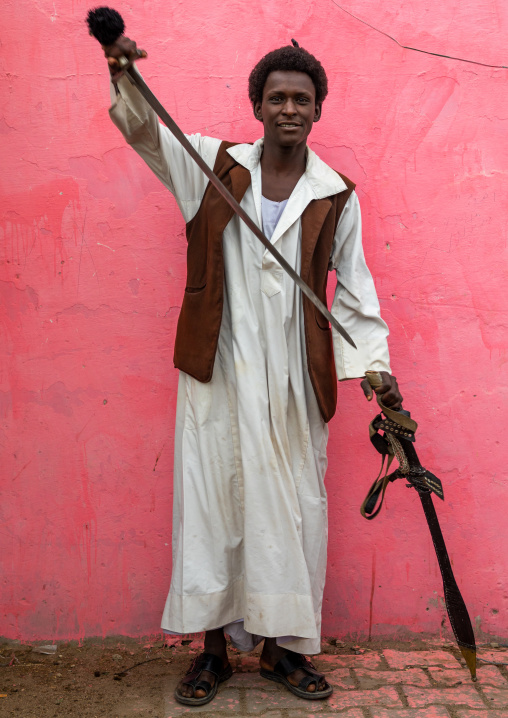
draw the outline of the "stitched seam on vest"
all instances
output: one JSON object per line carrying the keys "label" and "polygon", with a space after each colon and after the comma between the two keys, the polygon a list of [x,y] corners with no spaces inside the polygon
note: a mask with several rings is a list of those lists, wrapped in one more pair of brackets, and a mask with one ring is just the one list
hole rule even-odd
{"label": "stitched seam on vest", "polygon": [[[319,385],[315,381],[314,375],[315,367],[312,360],[312,353],[309,349],[310,345],[309,329],[306,314],[304,309],[304,323],[308,371],[321,415],[325,422],[330,421],[336,410],[336,401],[331,415],[325,410],[325,406],[319,389]],[[343,208],[340,214],[336,211],[332,242],[332,247],[336,232],[339,220],[346,203],[354,190],[354,184],[347,180],[347,190],[343,190],[347,195],[345,199]],[[342,192],[332,196],[332,204],[336,207],[339,200],[338,197],[344,193]],[[328,276],[329,272],[327,270],[326,274],[325,291],[325,305],[326,303],[326,290],[328,282]],[[332,361],[335,361],[335,354],[333,350],[333,342],[330,336],[330,341],[332,341]],[[310,304],[310,299],[309,304],[312,308],[307,311],[307,315],[310,315],[311,311],[314,310],[314,306]],[[335,381],[337,381],[335,364],[333,370],[335,374]],[[318,328],[322,331],[328,331],[322,329],[318,324]],[[345,180],[348,178],[339,175]],[[317,322],[312,312],[312,317]],[[309,269],[312,265],[312,260],[309,266]]]}
{"label": "stitched seam on vest", "polygon": [[[340,218],[347,202],[350,198],[355,189],[355,184],[353,183],[346,177],[340,173],[338,173],[343,180],[346,184],[348,188],[348,195],[342,211],[336,219],[334,234],[334,238]],[[343,373],[345,376],[346,372],[344,361],[344,351],[345,341],[343,337],[337,332],[341,349],[340,354],[340,360],[342,368]],[[335,350],[334,353],[334,361],[335,359]]]}
{"label": "stitched seam on vest", "polygon": [[[224,263],[222,243],[224,229],[234,215],[234,211],[225,201],[221,211],[225,211],[225,223],[220,232],[213,233],[213,224],[205,221],[211,218],[199,214],[204,211],[203,204],[216,189],[208,182],[199,210],[186,226],[187,240],[192,236],[192,232],[201,230],[194,224],[204,219],[207,234],[206,245],[207,254],[205,272],[206,281],[204,288],[210,283],[211,291],[209,308],[214,311],[211,318],[212,333],[208,345],[204,347],[201,358],[196,358],[189,349],[189,330],[195,323],[195,315],[187,314],[185,324],[179,322],[175,344],[174,362],[177,367],[205,384],[212,379],[223,313],[223,301]],[[231,172],[241,165],[226,151],[231,147],[239,143],[221,142],[213,170],[219,178],[231,177]],[[239,191],[235,193],[232,179],[230,192],[240,201],[250,182],[250,172],[242,167],[249,180],[244,189],[242,183],[238,189]],[[189,276],[189,257],[187,263],[187,272]],[[194,297],[196,292],[187,292]]]}

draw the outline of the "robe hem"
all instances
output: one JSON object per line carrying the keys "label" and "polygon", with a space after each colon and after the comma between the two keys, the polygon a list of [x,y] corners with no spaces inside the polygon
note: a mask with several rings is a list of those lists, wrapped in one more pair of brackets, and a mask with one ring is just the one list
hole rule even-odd
{"label": "robe hem", "polygon": [[179,595],[170,590],[164,610],[161,625],[164,630],[182,634],[195,633],[222,627],[239,620],[243,619],[247,633],[265,637],[295,636],[302,640],[311,639],[315,640],[320,638],[321,614],[315,612],[310,595],[288,594],[254,594],[245,592],[243,576],[223,591],[213,593],[194,595]]}

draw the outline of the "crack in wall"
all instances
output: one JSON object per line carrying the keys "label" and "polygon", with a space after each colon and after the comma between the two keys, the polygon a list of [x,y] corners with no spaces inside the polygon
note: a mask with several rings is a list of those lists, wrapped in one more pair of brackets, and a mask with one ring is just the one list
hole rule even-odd
{"label": "crack in wall", "polygon": [[419,48],[404,45],[397,40],[397,39],[386,32],[378,28],[354,14],[333,0],[330,1],[343,12],[378,33],[386,37],[396,43],[400,48],[433,56],[440,57],[466,63],[473,64],[489,68],[502,69],[508,69],[508,66],[502,65],[484,63],[482,62],[430,51]]}

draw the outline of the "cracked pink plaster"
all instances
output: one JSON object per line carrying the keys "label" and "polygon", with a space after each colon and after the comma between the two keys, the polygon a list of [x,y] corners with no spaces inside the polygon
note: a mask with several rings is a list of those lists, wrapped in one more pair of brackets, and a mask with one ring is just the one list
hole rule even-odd
{"label": "cracked pink plaster", "polygon": [[[0,595],[1,634],[24,640],[157,632],[170,577],[172,460],[177,373],[172,367],[173,343],[186,273],[184,224],[170,195],[124,142],[108,118],[108,73],[101,51],[85,30],[83,5],[64,4],[55,16],[52,2],[20,0],[3,8],[2,119],[2,178],[0,186],[0,432],[2,451],[0,574],[7,588]],[[506,72],[407,51],[342,12],[330,2],[293,1],[289,15],[285,3],[243,3],[212,3],[190,0],[181,6],[158,4],[157,14],[138,3],[126,15],[128,30],[150,53],[142,69],[149,84],[186,132],[198,131],[238,142],[255,140],[261,134],[245,93],[248,74],[257,58],[293,37],[322,60],[330,80],[330,93],[309,142],[323,159],[356,182],[363,215],[365,252],[391,332],[391,358],[406,404],[419,424],[418,447],[423,462],[444,480],[445,502],[436,504],[456,576],[478,629],[488,635],[507,635],[508,625],[506,514],[505,441],[495,428],[508,425],[508,394],[501,377],[507,357],[507,262],[508,166]],[[329,562],[323,609],[323,634],[373,636],[426,632],[449,636],[438,567],[417,497],[401,483],[390,485],[382,514],[371,525],[362,519],[358,509],[379,467],[366,430],[374,412],[355,381],[339,385],[339,410],[330,427],[328,486],[330,523]],[[347,8],[408,44],[495,63],[505,58],[508,16],[467,0],[380,3],[367,0]],[[354,656],[347,664],[371,667],[366,656]],[[373,549],[377,555],[376,582],[371,586]]]}

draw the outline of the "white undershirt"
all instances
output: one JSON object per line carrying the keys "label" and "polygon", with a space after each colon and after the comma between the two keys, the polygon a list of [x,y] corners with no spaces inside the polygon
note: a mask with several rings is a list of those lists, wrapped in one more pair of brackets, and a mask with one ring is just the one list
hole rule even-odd
{"label": "white undershirt", "polygon": [[262,196],[262,219],[263,231],[268,239],[271,239],[274,231],[288,201],[287,199],[280,202],[272,201]]}

